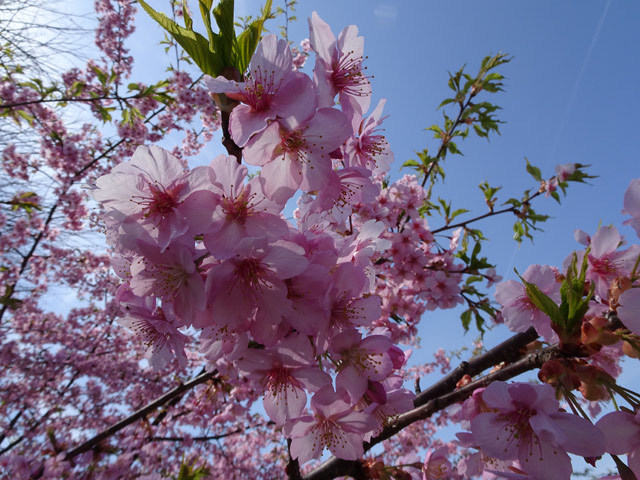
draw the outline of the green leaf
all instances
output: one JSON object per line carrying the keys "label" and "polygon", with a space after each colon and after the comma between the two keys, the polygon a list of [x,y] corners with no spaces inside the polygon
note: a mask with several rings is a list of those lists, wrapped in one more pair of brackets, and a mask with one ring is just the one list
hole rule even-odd
{"label": "green leaf", "polygon": [[448,98],[448,99],[443,100],[439,106],[436,108],[439,109],[444,106],[451,103],[456,102],[456,99],[452,98]]}
{"label": "green leaf", "polygon": [[484,323],[484,320],[480,314],[476,309],[474,312],[474,314],[476,322],[476,327],[481,333],[485,333],[485,331],[483,327]]}
{"label": "green leaf", "polygon": [[210,50],[208,41],[201,34],[186,29],[182,27],[162,13],[156,11],[152,8],[143,0],[139,0],[140,4],[147,13],[174,38],[183,49],[187,52],[202,71],[204,73],[215,77],[221,74],[225,66],[221,60],[219,55]]}
{"label": "green leaf", "polygon": [[[34,117],[27,112],[23,110],[16,110],[15,112],[18,116],[22,118],[28,122],[30,126],[32,126],[36,123]],[[19,123],[19,122],[16,118],[16,122]]]}
{"label": "green leaf", "polygon": [[[216,47],[216,51],[221,55],[223,63],[228,66],[236,66],[233,60],[234,50],[234,46],[236,42],[236,38],[234,26],[234,0],[221,0],[213,10],[213,14],[219,29],[218,40]],[[204,1],[210,6],[212,0],[200,0],[201,6]]]}
{"label": "green leaf", "polygon": [[460,316],[464,330],[467,331],[469,330],[469,326],[471,321],[471,314],[472,314],[471,310],[466,310]]}
{"label": "green leaf", "polygon": [[402,167],[419,167],[420,165],[417,161],[413,160],[408,160],[403,163]]}
{"label": "green leaf", "polygon": [[182,8],[185,24],[186,29],[193,31],[192,30],[193,22],[189,14],[186,0],[182,0]]}
{"label": "green leaf", "polygon": [[525,289],[527,296],[530,300],[538,309],[544,313],[555,323],[564,327],[566,327],[565,323],[565,319],[561,316],[559,307],[554,301],[540,290],[536,285],[525,280],[516,272],[525,286]]}
{"label": "green leaf", "polygon": [[529,174],[537,181],[542,181],[542,178],[540,169],[530,164],[527,158],[525,156],[526,164],[527,164],[526,169]]}
{"label": "green leaf", "polygon": [[261,17],[250,23],[247,27],[238,37],[235,43],[235,50],[234,54],[235,60],[235,66],[241,74],[247,70],[250,60],[256,49],[261,37],[264,24],[266,20],[272,17],[271,10],[272,0],[267,0],[263,9]]}
{"label": "green leaf", "polygon": [[461,214],[469,212],[469,210],[465,209],[458,209],[453,212],[452,213],[450,219],[452,220],[457,216]]}

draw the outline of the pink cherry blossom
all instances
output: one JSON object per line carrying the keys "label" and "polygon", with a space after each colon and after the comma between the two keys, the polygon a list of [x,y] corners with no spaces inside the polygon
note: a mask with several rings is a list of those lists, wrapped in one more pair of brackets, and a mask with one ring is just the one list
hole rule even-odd
{"label": "pink cherry blossom", "polygon": [[324,448],[328,448],[336,457],[348,460],[355,460],[363,456],[363,435],[376,427],[376,422],[371,416],[363,412],[358,412],[344,399],[343,392],[335,392],[330,384],[321,389],[312,397],[311,406],[314,415],[301,417],[291,421],[285,425],[285,432],[292,440],[290,450],[292,457],[303,463],[313,458],[319,458]]}
{"label": "pink cherry blossom", "polygon": [[134,294],[140,296],[154,295],[163,299],[165,304],[172,303],[176,313],[186,325],[192,321],[194,313],[203,311],[206,307],[205,288],[205,283],[196,263],[203,252],[196,253],[192,248],[176,243],[172,244],[163,252],[157,247],[140,241],[138,247],[143,256],[132,262],[130,285]]}
{"label": "pink cherry blossom", "polygon": [[[103,204],[108,214],[113,216],[118,221],[139,221],[164,251],[172,240],[188,232],[199,234],[201,214],[211,211],[215,202],[213,194],[200,189],[206,186],[208,178],[203,176],[204,170],[195,168],[188,174],[184,172],[179,160],[165,150],[155,146],[148,147],[139,146],[130,161],[118,165],[108,174],[98,178],[93,193],[94,198]],[[194,210],[199,215],[193,216]]]}
{"label": "pink cherry blossom", "polygon": [[575,172],[576,168],[576,163],[568,163],[566,164],[562,164],[556,165],[555,169],[558,181],[562,182],[566,182],[569,177]]}
{"label": "pink cherry blossom", "polygon": [[119,289],[117,298],[125,315],[119,320],[120,324],[132,330],[142,337],[143,341],[147,348],[150,363],[155,370],[160,369],[175,357],[182,368],[187,366],[187,359],[184,350],[185,343],[188,341],[188,337],[178,331],[178,327],[182,326],[173,313],[171,307],[157,308],[154,297],[136,297],[126,284]]}
{"label": "pink cherry blossom", "polygon": [[351,329],[338,334],[332,339],[329,350],[333,358],[339,362],[339,372],[336,378],[336,387],[345,389],[349,394],[353,402],[357,402],[366,392],[368,385],[367,380],[378,381],[384,380],[390,374],[394,367],[391,357],[388,353],[392,346],[391,340],[382,335],[371,335],[364,338],[356,331]]}
{"label": "pink cherry blossom", "polygon": [[430,449],[426,454],[422,471],[423,471],[423,480],[439,480],[451,478],[453,471],[451,463],[447,458],[449,454],[447,446],[441,446],[434,450]]}
{"label": "pink cherry blossom", "polygon": [[287,235],[288,231],[287,223],[279,215],[283,206],[272,201],[265,197],[256,177],[244,184],[247,173],[247,168],[238,164],[234,157],[220,155],[213,160],[208,171],[213,186],[212,190],[220,197],[213,214],[210,225],[204,232],[204,243],[208,251],[218,259],[223,260],[233,256],[236,247],[241,240],[248,237],[265,238],[276,240]]}
{"label": "pink cherry blossom", "polygon": [[279,424],[283,424],[289,420],[300,416],[305,408],[307,398],[305,388],[311,391],[317,391],[325,385],[331,384],[331,377],[314,365],[314,357],[312,345],[307,337],[303,335],[291,335],[281,342],[278,347],[271,350],[263,350],[249,349],[237,365],[241,372],[245,372],[247,377],[259,381],[263,386],[265,391],[263,403],[265,410],[271,419]]}
{"label": "pink cherry blossom", "polygon": [[221,76],[215,78],[205,77],[205,81],[210,90],[215,93],[222,93],[244,104],[236,106],[230,114],[230,131],[235,142],[240,146],[244,146],[253,134],[263,131],[267,127],[269,119],[293,117],[300,123],[310,117],[315,111],[317,103],[316,96],[308,93],[314,90],[312,82],[305,74],[293,71],[293,61],[290,49],[286,41],[271,34],[265,36],[260,42],[253,56],[245,82],[233,82]]}
{"label": "pink cherry blossom", "polygon": [[638,413],[633,414],[626,411],[615,411],[605,415],[596,423],[596,427],[602,431],[606,439],[606,451],[615,455],[627,454],[628,462],[629,466],[636,476],[640,476],[640,418]]}
{"label": "pink cherry blossom", "polygon": [[617,309],[618,316],[624,325],[633,333],[640,335],[640,315],[637,313],[640,312],[640,288],[633,288],[626,291],[621,294],[618,301],[619,305]]}
{"label": "pink cherry blossom", "polygon": [[275,333],[274,329],[291,310],[291,303],[287,298],[287,288],[283,280],[296,276],[306,269],[308,262],[304,257],[302,248],[290,242],[279,241],[269,245],[265,239],[245,238],[238,244],[235,256],[222,263],[213,265],[207,275],[206,288],[210,304],[198,321],[200,326],[210,326],[212,322],[219,326],[228,326],[232,329],[245,325],[248,319],[255,318],[251,325],[253,337],[262,342],[273,342]]}
{"label": "pink cherry blossom", "polygon": [[629,215],[633,218],[627,219],[624,223],[632,226],[635,230],[638,236],[640,237],[640,178],[636,178],[631,181],[624,195],[624,208],[622,211],[623,214]]}
{"label": "pink cherry blossom", "polygon": [[358,35],[358,28],[353,25],[346,27],[340,34],[337,41],[328,24],[321,19],[315,11],[309,21],[310,43],[317,55],[314,71],[314,80],[318,89],[320,107],[329,107],[333,105],[335,95],[339,94],[339,102],[344,111],[357,112],[362,115],[368,110],[371,96],[371,85],[368,78],[364,73],[363,60],[364,38]]}
{"label": "pink cherry blossom", "polygon": [[471,429],[474,440],[480,449],[489,456],[504,460],[518,460],[524,471],[536,478],[545,478],[549,470],[554,471],[558,480],[569,479],[572,471],[570,459],[566,452],[588,457],[597,457],[604,453],[605,439],[601,432],[587,420],[568,413],[561,412],[552,387],[546,384],[540,385],[518,383],[492,382],[483,393],[483,400],[492,411],[479,414],[471,420]]}
{"label": "pink cherry blossom", "polygon": [[620,276],[626,276],[630,274],[634,264],[640,255],[640,246],[634,245],[625,250],[617,251],[622,242],[622,238],[615,227],[600,227],[591,240],[591,250],[588,255],[589,268],[587,272],[587,279],[595,282],[597,294],[604,299],[608,298],[608,291],[610,287],[611,281]]}
{"label": "pink cherry blossom", "polygon": [[331,276],[327,267],[317,264],[310,264],[308,268],[301,274],[285,280],[287,288],[287,297],[292,303],[292,311],[284,317],[288,324],[298,331],[307,335],[317,335],[325,329],[330,317],[329,307],[326,296],[331,284]]}
{"label": "pink cherry blossom", "polygon": [[[496,289],[495,298],[503,307],[502,312],[506,324],[512,331],[525,332],[529,327],[534,326],[537,332],[550,342],[557,341],[557,336],[551,327],[551,320],[533,304],[527,295],[523,284],[513,280],[508,280],[497,285]],[[560,303],[560,284],[556,282],[555,272],[551,267],[544,265],[532,265],[522,274],[525,280],[536,285],[539,289],[557,303]]]}
{"label": "pink cherry blossom", "polygon": [[382,117],[382,110],[387,100],[381,99],[373,112],[370,116],[363,120],[362,116],[354,115],[354,121],[357,123],[354,126],[354,134],[346,143],[344,149],[345,164],[348,166],[354,166],[366,168],[375,176],[385,174],[389,171],[390,167],[394,160],[394,156],[391,150],[388,142],[384,136],[378,133],[381,129],[380,126],[386,117]]}
{"label": "pink cherry blossom", "polygon": [[352,213],[354,205],[360,203],[371,204],[379,193],[379,187],[370,180],[370,172],[363,168],[353,167],[347,167],[337,171],[335,176],[330,176],[327,184],[317,194],[314,201],[307,204],[307,210],[303,217],[307,217],[311,213],[326,212],[326,218],[333,223],[340,224],[344,223]]}
{"label": "pink cherry blossom", "polygon": [[274,122],[262,132],[251,139],[243,150],[247,163],[262,167],[260,180],[266,196],[283,205],[295,192],[298,188],[306,192],[322,189],[334,175],[329,153],[339,147],[350,135],[350,128],[346,116],[337,109],[323,108],[318,110],[314,116],[300,123],[291,117],[286,121]]}

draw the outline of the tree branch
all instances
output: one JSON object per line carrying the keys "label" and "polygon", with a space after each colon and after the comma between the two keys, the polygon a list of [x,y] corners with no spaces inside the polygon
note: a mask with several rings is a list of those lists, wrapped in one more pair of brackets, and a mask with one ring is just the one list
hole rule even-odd
{"label": "tree branch", "polygon": [[45,103],[58,103],[79,102],[92,103],[98,101],[108,100],[125,101],[133,99],[142,98],[141,94],[139,93],[134,95],[124,97],[103,95],[101,96],[85,98],[73,97],[50,98],[50,99],[43,98],[36,100],[5,104],[0,104],[0,109],[9,109],[19,107]]}
{"label": "tree branch", "polygon": [[63,459],[67,461],[82,453],[90,450],[97,446],[100,442],[113,435],[127,426],[145,417],[154,410],[168,402],[177,396],[181,395],[187,391],[215,377],[219,373],[215,369],[214,371],[202,374],[188,382],[178,386],[131,415],[99,433],[93,437],[67,453]]}
{"label": "tree branch", "polygon": [[[469,224],[483,219],[489,217],[500,214],[510,212],[517,214],[520,212],[517,208],[512,206],[512,207],[501,209],[503,210],[493,211],[493,210],[487,213],[459,223],[451,225],[446,225],[431,231],[432,235],[443,231],[452,229],[460,227],[465,227]],[[536,193],[525,199],[521,202],[524,204],[539,196],[543,191],[537,191]]]}
{"label": "tree branch", "polygon": [[[523,348],[539,337],[537,333],[532,327],[523,333],[518,333],[485,353],[467,362],[463,362],[445,377],[418,395],[414,401],[414,409],[397,417],[394,422],[385,427],[380,434],[364,445],[365,453],[377,444],[391,437],[406,427],[470,396],[474,390],[497,380],[506,380],[539,366],[547,360],[559,354],[557,347],[550,347],[523,357]],[[363,468],[361,461],[344,460],[333,457],[305,476],[303,480],[324,480],[346,475],[356,476]],[[456,390],[457,383],[465,375],[474,376],[501,362],[515,362],[499,370]]]}
{"label": "tree branch", "polygon": [[464,104],[460,103],[460,109],[458,115],[449,130],[447,130],[438,151],[425,173],[421,186],[424,187],[427,181],[441,157],[444,158],[443,153],[446,153],[446,148],[456,128],[462,124],[461,119],[464,112],[470,105],[472,100],[476,94],[471,92],[470,96]]}

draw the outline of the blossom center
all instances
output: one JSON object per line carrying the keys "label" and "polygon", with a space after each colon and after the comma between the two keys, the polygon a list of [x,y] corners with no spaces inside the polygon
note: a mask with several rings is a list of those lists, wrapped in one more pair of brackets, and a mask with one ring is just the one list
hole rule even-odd
{"label": "blossom center", "polygon": [[174,187],[166,189],[161,185],[157,183],[153,184],[149,183],[149,190],[150,196],[133,202],[143,205],[143,214],[145,218],[152,216],[157,216],[163,218],[172,213],[179,204],[179,193],[184,185],[175,185]]}
{"label": "blossom center", "polygon": [[254,112],[260,112],[266,110],[270,107],[273,97],[278,91],[281,81],[276,79],[275,72],[263,72],[261,68],[256,68],[253,72],[249,73],[245,85],[245,102],[251,107]]}
{"label": "blossom center", "polygon": [[268,271],[257,259],[246,259],[236,264],[235,273],[236,279],[251,289],[262,290],[263,287],[270,288],[270,285],[266,278]]}
{"label": "blossom center", "polygon": [[363,87],[369,84],[369,80],[363,73],[362,63],[363,57],[353,57],[353,52],[348,52],[342,56],[334,67],[331,78],[334,86],[339,92],[355,96],[365,96],[369,94]]}

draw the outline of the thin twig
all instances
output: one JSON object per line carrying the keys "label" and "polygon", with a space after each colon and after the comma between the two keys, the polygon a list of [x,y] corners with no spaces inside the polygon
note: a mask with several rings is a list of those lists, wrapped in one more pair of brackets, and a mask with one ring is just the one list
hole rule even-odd
{"label": "thin twig", "polygon": [[215,370],[200,375],[188,382],[178,386],[131,415],[99,433],[93,437],[67,453],[63,459],[67,461],[82,453],[86,452],[94,448],[101,442],[131,424],[145,417],[154,410],[168,402],[174,398],[215,377],[219,373]]}

